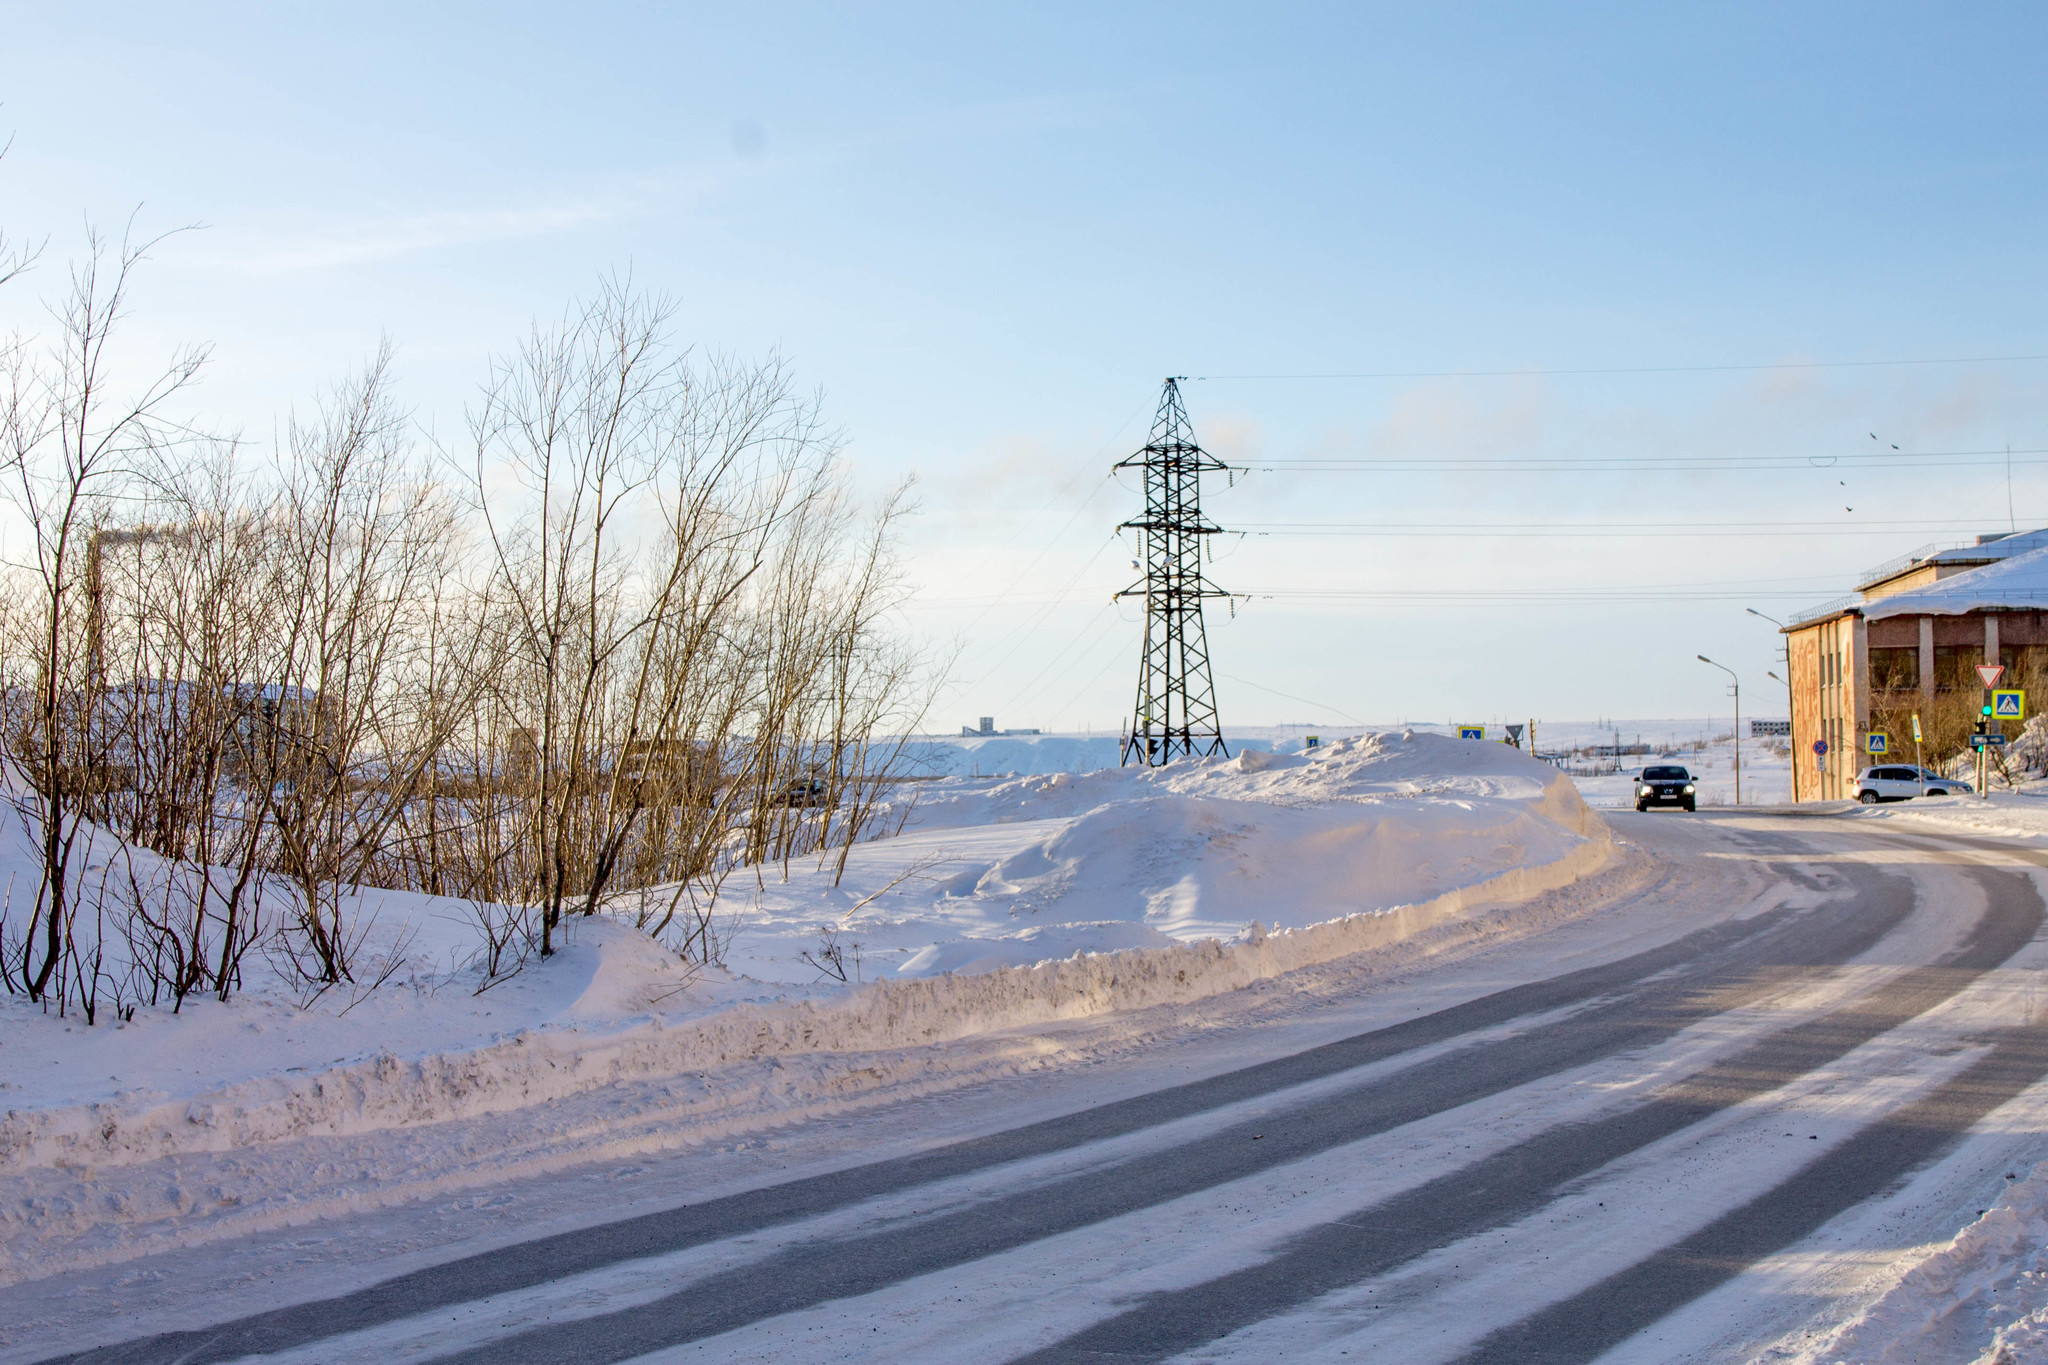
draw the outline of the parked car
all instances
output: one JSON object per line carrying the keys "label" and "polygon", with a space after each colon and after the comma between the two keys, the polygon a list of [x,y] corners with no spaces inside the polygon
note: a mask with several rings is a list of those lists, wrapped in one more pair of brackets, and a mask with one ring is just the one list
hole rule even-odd
{"label": "parked car", "polygon": [[817,779],[798,779],[790,781],[771,795],[769,804],[775,806],[805,808],[824,807],[828,802],[829,791],[825,782]]}
{"label": "parked car", "polygon": [[1934,771],[1909,765],[1882,765],[1864,769],[1857,777],[1857,800],[1867,805],[1922,796],[1946,796],[1972,793],[1973,789],[1967,782],[1945,777]]}
{"label": "parked car", "polygon": [[1639,813],[1654,805],[1678,805],[1688,812],[1696,810],[1696,790],[1694,780],[1685,767],[1673,765],[1655,765],[1644,767],[1635,785],[1636,809]]}

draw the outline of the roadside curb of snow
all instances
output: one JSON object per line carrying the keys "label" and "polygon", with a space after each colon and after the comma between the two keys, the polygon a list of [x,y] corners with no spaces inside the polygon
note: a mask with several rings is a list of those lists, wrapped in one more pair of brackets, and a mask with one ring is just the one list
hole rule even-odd
{"label": "roadside curb of snow", "polygon": [[1989,1210],[1907,1270],[1895,1284],[1859,1314],[1795,1357],[1798,1365],[1858,1365],[1863,1362],[1920,1360],[1933,1350],[1943,1358],[1983,1365],[2014,1365],[2048,1356],[2048,1162],[2004,1190]]}
{"label": "roadside curb of snow", "polygon": [[1255,926],[1242,938],[1082,955],[984,973],[871,983],[830,1000],[738,1005],[680,1023],[655,1017],[602,1036],[565,1029],[531,1030],[490,1046],[405,1060],[390,1053],[316,1073],[250,1079],[193,1098],[148,1105],[101,1103],[36,1111],[10,1110],[0,1120],[0,1172],[137,1164],[188,1153],[216,1153],[315,1136],[345,1136],[507,1112],[556,1101],[618,1083],[692,1074],[737,1063],[811,1054],[866,1053],[913,1048],[1009,1029],[1218,996],[1303,968],[1391,945],[1482,907],[1518,903],[1571,884],[1607,868],[1618,850],[1608,826],[1560,773],[1532,811],[1583,840],[1549,864],[1520,867],[1422,902],[1269,933]]}

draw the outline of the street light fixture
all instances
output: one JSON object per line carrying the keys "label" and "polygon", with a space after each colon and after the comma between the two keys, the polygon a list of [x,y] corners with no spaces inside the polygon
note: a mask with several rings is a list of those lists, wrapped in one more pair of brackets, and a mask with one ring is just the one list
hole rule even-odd
{"label": "street light fixture", "polygon": [[1702,654],[1695,656],[1702,662],[1728,673],[1731,679],[1731,687],[1734,698],[1734,732],[1735,752],[1734,761],[1735,783],[1735,804],[1741,805],[1740,744],[1740,720],[1739,679],[1734,671]]}

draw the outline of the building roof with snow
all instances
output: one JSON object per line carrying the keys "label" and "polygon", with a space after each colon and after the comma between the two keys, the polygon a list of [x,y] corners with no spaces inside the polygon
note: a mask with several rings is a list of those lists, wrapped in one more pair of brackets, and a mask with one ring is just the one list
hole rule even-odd
{"label": "building roof with snow", "polygon": [[[1792,615],[1785,628],[1788,632],[1848,614],[1872,615],[1870,608],[1879,601],[1918,592],[2048,548],[2048,527],[2025,532],[1991,533],[1977,537],[1973,543],[1942,548],[1931,544],[1872,568],[1857,577],[1855,592]],[[2009,605],[2014,608],[2043,605],[2016,600]],[[1886,611],[1882,615],[1898,615],[1898,611]]]}
{"label": "building roof with snow", "polygon": [[1869,599],[1923,585],[1942,577],[2048,547],[2048,527],[2023,533],[1991,533],[1977,537],[1973,543],[1945,548],[1930,545],[1869,569],[1859,576],[1855,587]]}
{"label": "building roof with snow", "polygon": [[2048,607],[2048,532],[2035,532],[2028,539],[2041,538],[2041,546],[1945,577],[1932,583],[1865,602],[1860,609],[1863,616],[1872,620],[1901,615],[1959,615],[1974,611],[2040,610]]}

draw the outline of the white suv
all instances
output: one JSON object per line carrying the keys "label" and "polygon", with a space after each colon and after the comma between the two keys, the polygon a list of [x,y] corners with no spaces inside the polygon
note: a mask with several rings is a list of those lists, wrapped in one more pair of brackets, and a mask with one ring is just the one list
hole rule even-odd
{"label": "white suv", "polygon": [[1973,790],[1968,783],[1908,765],[1870,767],[1862,771],[1857,778],[1857,800],[1868,805],[1890,800],[1902,800],[1920,796],[1944,796],[1966,794]]}

